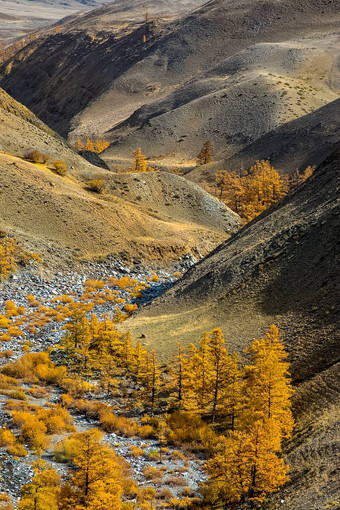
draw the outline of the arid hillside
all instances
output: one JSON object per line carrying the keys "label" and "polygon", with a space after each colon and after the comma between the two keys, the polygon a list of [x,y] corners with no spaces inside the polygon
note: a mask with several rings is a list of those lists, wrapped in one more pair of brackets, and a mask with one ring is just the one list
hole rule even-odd
{"label": "arid hillside", "polygon": [[78,11],[82,11],[97,7],[105,2],[105,0],[68,0],[64,1],[58,0],[2,0],[0,4],[0,43],[7,43],[24,36],[33,31],[39,30],[44,27]]}
{"label": "arid hillside", "polygon": [[260,337],[271,323],[279,325],[288,351],[292,377],[295,383],[294,408],[298,422],[292,442],[286,446],[286,454],[291,466],[291,481],[281,493],[282,509],[298,510],[326,508],[329,501],[336,501],[338,496],[336,480],[338,475],[336,455],[337,447],[339,396],[339,326],[340,320],[339,297],[339,195],[339,152],[336,152],[321,165],[312,176],[290,197],[249,224],[187,272],[182,279],[164,294],[124,323],[124,328],[130,329],[135,337],[142,337],[146,345],[155,347],[166,359],[176,348],[176,340],[186,343],[198,341],[203,331],[221,326],[231,350],[242,351],[252,339]]}
{"label": "arid hillside", "polygon": [[[147,344],[152,344],[157,337],[157,347],[166,355],[174,348],[176,338],[186,342],[198,340],[202,331],[221,326],[233,348],[242,349],[250,338],[256,337],[273,322],[279,325],[286,339],[294,362],[292,372],[295,378],[304,379],[316,371],[334,362],[335,344],[324,340],[329,337],[336,339],[336,326],[339,316],[336,293],[339,289],[339,261],[336,257],[339,239],[339,153],[336,153],[316,170],[314,175],[292,195],[287,197],[275,207],[254,220],[187,272],[183,279],[150,306],[146,307],[126,323],[126,327],[131,327],[135,336],[145,335]],[[309,357],[313,346],[313,357]]]}
{"label": "arid hillside", "polygon": [[247,170],[258,160],[264,159],[269,160],[272,165],[282,173],[290,175],[297,169],[303,170],[308,166],[316,166],[320,164],[340,145],[340,98],[320,108],[314,112],[282,125],[263,136],[232,157],[205,165],[195,167],[185,173],[186,178],[201,184],[205,183],[212,184],[215,180],[216,172],[225,169],[238,172],[243,169]]}
{"label": "arid hillside", "polygon": [[[231,233],[236,231],[241,223],[239,217],[197,185],[179,176],[166,173],[134,174],[115,174],[92,165],[78,155],[68,143],[45,125],[27,109],[7,95],[4,91],[0,91],[0,144],[3,151],[0,155],[1,230],[13,234],[44,255],[46,262],[52,261],[62,264],[67,260],[100,257],[111,254],[131,260],[140,258],[159,261],[176,260],[182,255],[192,252],[198,257],[205,255]],[[27,162],[24,158],[25,154],[33,149],[50,156],[48,164]],[[106,188],[103,194],[94,193],[87,189],[87,180],[102,179]],[[64,178],[53,171],[54,160],[65,161],[69,169],[68,173]]]}
{"label": "arid hillside", "polygon": [[336,42],[340,14],[334,1],[316,0],[269,2],[244,0],[236,5],[230,1],[213,0],[187,14],[180,11],[200,4],[192,2],[178,3],[180,9],[173,10],[171,20],[165,3],[140,2],[132,10],[120,2],[108,5],[84,15],[66,19],[57,35],[50,30],[21,50],[7,58],[3,65],[1,85],[16,98],[28,106],[50,126],[73,140],[78,136],[104,137],[113,143],[103,156],[113,169],[127,165],[132,150],[140,145],[149,157],[174,165],[194,160],[203,142],[211,138],[215,159],[231,157],[268,132],[283,124],[301,117],[337,99],[339,90],[338,49]]}
{"label": "arid hillside", "polygon": [[19,157],[23,157],[27,151],[36,149],[43,153],[48,153],[52,160],[60,159],[66,162],[68,166],[77,169],[87,170],[90,172],[96,169],[83,158],[78,155],[76,150],[68,144],[66,140],[52,130],[24,106],[16,101],[3,90],[0,88],[0,140],[1,150]]}

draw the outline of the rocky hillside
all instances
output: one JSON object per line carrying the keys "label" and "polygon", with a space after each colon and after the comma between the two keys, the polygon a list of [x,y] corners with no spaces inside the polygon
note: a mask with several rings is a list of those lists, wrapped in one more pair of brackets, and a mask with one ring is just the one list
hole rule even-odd
{"label": "rocky hillside", "polygon": [[106,0],[68,0],[64,1],[58,0],[2,0],[0,6],[0,43],[7,43],[24,36],[33,31],[39,30],[51,24],[56,22],[67,15],[71,15],[80,10],[84,11],[98,6],[103,4]]}
{"label": "rocky hillside", "polygon": [[[163,3],[142,2],[130,11],[119,1],[83,16],[70,17],[63,23],[59,35],[49,31],[5,62],[2,68],[2,86],[16,98],[28,106],[53,128],[70,137],[90,135],[109,139],[113,144],[104,155],[112,168],[126,165],[132,149],[141,144],[147,155],[172,165],[193,159],[204,141],[211,138],[216,158],[230,157],[278,126],[307,114],[338,98],[339,71],[336,64],[337,54],[335,39],[339,20],[335,2],[315,0],[272,2],[244,0],[236,5],[231,1],[212,0],[188,14],[173,11],[171,20]],[[181,2],[180,6],[186,9],[200,3]],[[149,17],[145,19],[145,11],[150,9]]]}
{"label": "rocky hillside", "polygon": [[283,509],[296,510],[326,508],[329,501],[336,501],[338,496],[336,484],[337,471],[336,462],[339,398],[339,255],[339,150],[325,161],[317,170],[292,196],[287,198],[274,209],[254,220],[186,273],[182,280],[124,324],[137,337],[142,336],[147,345],[153,345],[167,357],[174,352],[177,339],[183,342],[198,341],[202,331],[221,326],[231,349],[241,351],[252,339],[260,336],[270,324],[275,323],[280,327],[288,351],[292,374],[296,388],[294,403],[298,423],[293,441],[286,450],[291,467],[291,482],[280,497]]}
{"label": "rocky hillside", "polygon": [[[166,173],[138,174],[115,174],[94,166],[78,155],[68,143],[44,124],[27,109],[7,95],[4,91],[0,91],[0,150],[0,183],[1,199],[0,204],[1,230],[13,234],[44,255],[44,260],[62,264],[70,260],[103,256],[110,254],[122,256],[129,260],[141,258],[160,261],[175,260],[183,255],[193,252],[198,258],[207,253],[239,227],[240,221],[238,216],[198,186],[176,175]],[[52,158],[47,165],[30,163],[23,158],[28,149],[36,149]],[[93,179],[101,179],[107,188],[104,194],[93,193],[87,189],[86,182]],[[52,164],[56,160],[65,161],[69,169],[68,176],[64,177],[54,174]]]}
{"label": "rocky hillside", "polygon": [[15,156],[23,157],[28,150],[32,149],[36,149],[43,153],[48,153],[52,160],[58,159],[66,162],[68,166],[78,169],[86,170],[90,172],[96,169],[83,158],[78,155],[74,148],[69,145],[66,140],[52,130],[24,106],[16,101],[2,89],[0,89],[0,121],[1,125],[0,138],[0,149]]}
{"label": "rocky hillside", "polygon": [[338,99],[311,113],[300,118],[287,123],[271,131],[230,158],[196,167],[185,174],[186,178],[201,184],[205,182],[210,183],[214,182],[216,172],[222,169],[238,171],[243,168],[247,169],[251,167],[256,160],[265,159],[269,160],[273,166],[283,173],[290,175],[298,168],[303,171],[307,166],[316,166],[320,164],[339,146],[340,138],[340,100]]}

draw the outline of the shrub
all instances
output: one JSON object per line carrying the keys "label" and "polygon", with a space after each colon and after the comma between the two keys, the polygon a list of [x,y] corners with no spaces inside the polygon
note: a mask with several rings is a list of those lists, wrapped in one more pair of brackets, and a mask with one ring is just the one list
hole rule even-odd
{"label": "shrub", "polygon": [[86,185],[89,190],[100,194],[104,192],[105,188],[104,182],[102,180],[98,179],[94,179],[87,182]]}
{"label": "shrub", "polygon": [[174,460],[185,460],[186,457],[185,456],[183,453],[176,450],[174,451],[173,451],[171,455],[173,461]]}
{"label": "shrub", "polygon": [[0,446],[3,447],[13,446],[16,442],[16,439],[14,435],[9,429],[5,428],[4,428],[0,430]]}
{"label": "shrub", "polygon": [[8,363],[3,367],[2,371],[5,375],[25,380],[27,382],[37,383],[39,380],[47,383],[54,384],[59,383],[65,375],[66,371],[66,367],[55,367],[55,364],[51,361],[47,352],[42,352],[38,353],[27,353],[19,359],[12,363]]}
{"label": "shrub", "polygon": [[53,162],[53,167],[57,174],[61,176],[65,176],[67,172],[67,167],[66,163],[62,161],[57,160]]}
{"label": "shrub", "polygon": [[154,449],[150,449],[148,453],[147,452],[147,457],[149,461],[156,461],[160,460],[160,455],[159,451]]}
{"label": "shrub", "polygon": [[138,446],[131,446],[130,449],[130,453],[134,458],[138,458],[144,455],[145,452],[144,452],[143,448],[142,448]]}
{"label": "shrub", "polygon": [[170,489],[164,488],[166,489],[162,489],[157,495],[157,499],[164,500],[169,500],[174,497]]}
{"label": "shrub", "polygon": [[83,397],[86,393],[93,392],[97,390],[96,386],[93,385],[87,382],[77,378],[64,378],[61,384],[62,388],[74,398],[79,398]]}
{"label": "shrub", "polygon": [[12,415],[13,417],[13,422],[14,426],[19,426],[21,430],[21,435],[23,439],[29,443],[32,448],[37,450],[41,449],[45,449],[48,445],[48,439],[46,436],[47,429],[46,425],[35,416],[28,411],[13,411]]}
{"label": "shrub", "polygon": [[17,457],[22,457],[27,455],[28,453],[27,449],[22,444],[18,443],[16,444],[7,448],[7,452],[11,455]]}
{"label": "shrub", "polygon": [[127,418],[119,416],[114,415],[109,408],[104,408],[100,413],[100,422],[101,426],[105,431],[110,433],[114,432],[121,436],[130,437],[136,436],[138,433],[138,424],[131,420]]}
{"label": "shrub", "polygon": [[187,483],[185,479],[178,476],[172,476],[174,477],[169,477],[169,478],[165,480],[165,483],[170,486],[174,487],[179,486],[177,487],[181,486],[183,487],[187,485]]}
{"label": "shrub", "polygon": [[152,481],[160,480],[163,478],[163,474],[158,468],[151,466],[145,466],[143,470],[143,473],[146,480],[154,480]]}
{"label": "shrub", "polygon": [[27,153],[25,157],[28,161],[35,163],[46,163],[49,161],[50,157],[47,155],[42,153],[37,150],[32,150]]}

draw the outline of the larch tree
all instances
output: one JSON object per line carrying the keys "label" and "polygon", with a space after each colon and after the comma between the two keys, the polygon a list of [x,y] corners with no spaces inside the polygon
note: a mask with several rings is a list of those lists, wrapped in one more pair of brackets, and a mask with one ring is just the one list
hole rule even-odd
{"label": "larch tree", "polygon": [[155,350],[148,353],[146,365],[146,370],[144,378],[143,376],[144,396],[144,403],[150,406],[151,415],[153,415],[157,400],[157,396],[160,386],[160,380],[161,372],[160,367],[157,361]]}
{"label": "larch tree", "polygon": [[217,415],[223,406],[228,374],[227,375],[228,365],[228,352],[225,346],[225,340],[220,328],[215,328],[210,334],[207,346],[207,379],[208,389],[210,396],[210,407],[212,422],[214,422]]}
{"label": "larch tree", "polygon": [[197,163],[199,166],[211,163],[212,159],[212,148],[211,143],[212,142],[208,141],[203,144],[202,148],[197,157]]}
{"label": "larch tree", "polygon": [[31,483],[24,485],[21,490],[21,498],[18,504],[18,510],[58,510],[58,501],[60,481],[60,475],[53,469],[51,465],[42,459],[38,459],[32,466],[34,475]]}
{"label": "larch tree", "polygon": [[136,149],[138,150],[133,151],[134,162],[132,167],[130,167],[130,170],[134,172],[146,172],[147,170],[147,165],[146,158],[142,153],[142,152],[141,148]]}
{"label": "larch tree", "polygon": [[215,454],[205,467],[208,474],[208,479],[204,490],[208,499],[214,502],[235,503],[239,502],[244,503],[246,499],[252,501],[263,501],[266,495],[276,491],[289,480],[288,473],[288,467],[276,452],[266,426],[261,422],[256,422],[249,432],[240,431],[230,432],[227,436],[222,438],[216,450]]}
{"label": "larch tree", "polygon": [[72,437],[73,444],[72,451],[72,461],[76,468],[70,479],[70,483],[62,487],[59,505],[60,510],[69,510],[73,509],[82,510],[121,510],[122,478],[119,463],[114,450],[102,442],[102,435],[98,429],[91,429],[84,432],[74,434]]}
{"label": "larch tree", "polygon": [[245,368],[245,394],[247,400],[244,413],[245,426],[250,426],[258,420],[271,423],[274,435],[280,439],[283,437],[289,437],[294,426],[294,422],[291,409],[291,401],[292,391],[291,380],[289,372],[289,364],[285,361],[287,357],[278,328],[273,324],[269,329],[265,337],[259,340],[254,340],[252,344],[247,350],[253,363]]}

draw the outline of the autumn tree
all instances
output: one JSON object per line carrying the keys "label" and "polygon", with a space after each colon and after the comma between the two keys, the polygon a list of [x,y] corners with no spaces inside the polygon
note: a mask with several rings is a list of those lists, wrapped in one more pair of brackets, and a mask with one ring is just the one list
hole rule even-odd
{"label": "autumn tree", "polygon": [[254,340],[252,344],[247,350],[253,363],[245,367],[245,377],[246,383],[245,387],[246,403],[244,415],[245,425],[248,426],[259,420],[263,422],[270,423],[273,429],[273,434],[280,437],[289,437],[294,425],[291,408],[291,401],[292,391],[291,380],[289,372],[289,364],[285,361],[287,357],[278,328],[273,324],[269,329],[265,337],[259,340]]}
{"label": "autumn tree", "polygon": [[6,279],[21,266],[25,266],[31,261],[37,262],[41,262],[41,258],[39,254],[36,254],[26,251],[23,247],[18,241],[11,237],[3,236],[0,240],[0,278]]}
{"label": "autumn tree", "polygon": [[290,191],[293,191],[306,180],[312,175],[315,169],[315,166],[309,166],[302,172],[300,172],[298,168],[289,179],[289,187]]}
{"label": "autumn tree", "polygon": [[90,325],[85,313],[83,310],[75,309],[72,313],[70,320],[64,327],[66,333],[62,340],[62,345],[66,352],[70,369],[87,377],[91,374],[91,370],[92,355],[91,348],[93,337],[91,333]]}
{"label": "autumn tree", "polygon": [[208,141],[203,144],[202,148],[197,157],[197,163],[199,166],[211,163],[212,159],[212,148],[211,143],[212,142]]}
{"label": "autumn tree", "polygon": [[161,372],[159,364],[158,364],[155,351],[148,352],[146,361],[145,374],[142,379],[143,389],[143,399],[144,403],[150,407],[150,412],[152,416],[157,402],[157,396],[160,386],[160,380]]}
{"label": "autumn tree", "polygon": [[[284,361],[287,356],[277,327],[272,325],[263,339],[254,341],[247,351],[252,363],[245,367],[244,384],[239,395],[241,406],[239,410],[240,416],[237,425],[237,430],[230,431],[220,442],[207,466],[208,480],[205,489],[208,500],[212,502],[227,502],[262,501],[268,493],[276,491],[288,480],[288,469],[280,455],[283,437],[290,437],[294,423],[292,415],[290,398],[292,394],[288,363]],[[239,374],[235,373],[235,377],[239,379]]]}
{"label": "autumn tree", "polygon": [[21,490],[21,498],[18,504],[18,510],[58,510],[58,500],[60,480],[59,474],[53,469],[51,465],[42,459],[38,459],[32,466],[34,475],[31,483],[23,486]]}
{"label": "autumn tree", "polygon": [[70,510],[74,509],[81,510],[121,510],[122,478],[118,459],[113,449],[102,442],[102,435],[98,429],[91,429],[87,431],[73,434],[68,445],[71,456],[72,464],[76,467],[75,472],[71,475],[70,482],[64,485],[61,490],[61,494],[59,500],[59,510]]}
{"label": "autumn tree", "polygon": [[276,491],[289,480],[288,473],[288,467],[276,452],[266,426],[260,421],[253,425],[249,432],[240,431],[228,433],[227,437],[222,437],[214,455],[207,465],[208,480],[204,488],[204,492],[207,499],[210,503],[225,502],[234,503],[239,502],[244,503],[246,499],[256,501],[263,501],[266,495]]}
{"label": "autumn tree", "polygon": [[141,148],[138,148],[137,150],[133,152],[134,160],[133,166],[129,168],[131,169],[130,170],[137,172],[145,172],[147,171],[147,167],[146,158],[142,153]]}
{"label": "autumn tree", "polygon": [[87,137],[85,142],[82,142],[79,136],[74,144],[74,147],[79,151],[87,151],[94,152],[98,154],[99,154],[109,147],[110,143],[108,141],[104,140],[96,139],[93,141],[88,137]]}
{"label": "autumn tree", "polygon": [[134,158],[133,165],[128,169],[132,172],[153,172],[154,170],[155,169],[147,165],[146,158],[147,157],[142,154],[142,152],[141,148],[136,149],[138,150],[133,151],[133,156]]}
{"label": "autumn tree", "polygon": [[216,185],[219,190],[219,195],[226,205],[239,214],[245,222],[251,221],[255,217],[260,214],[283,197],[287,193],[288,189],[287,178],[282,176],[272,167],[268,161],[261,160],[256,162],[244,176],[234,172],[222,171],[217,172],[215,176]]}

